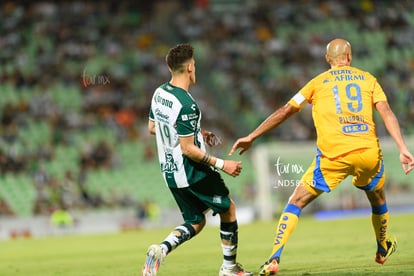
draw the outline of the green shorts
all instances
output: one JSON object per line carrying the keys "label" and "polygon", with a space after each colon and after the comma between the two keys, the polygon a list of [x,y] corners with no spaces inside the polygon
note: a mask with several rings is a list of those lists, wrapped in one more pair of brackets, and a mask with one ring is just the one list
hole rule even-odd
{"label": "green shorts", "polygon": [[209,209],[213,210],[213,215],[223,213],[229,210],[230,204],[229,191],[219,173],[212,170],[204,179],[188,187],[182,188],[170,188],[185,221],[185,223],[194,224],[200,223],[204,218],[204,213]]}

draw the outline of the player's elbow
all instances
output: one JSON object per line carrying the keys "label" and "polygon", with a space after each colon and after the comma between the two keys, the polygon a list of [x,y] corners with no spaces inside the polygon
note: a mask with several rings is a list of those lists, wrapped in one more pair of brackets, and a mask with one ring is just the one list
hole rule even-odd
{"label": "player's elbow", "polygon": [[155,123],[151,121],[149,121],[148,124],[148,130],[151,135],[155,135]]}
{"label": "player's elbow", "polygon": [[292,115],[298,112],[299,110],[300,109],[296,107],[288,103],[289,104],[287,104],[281,108],[282,116],[285,120],[286,119]]}
{"label": "player's elbow", "polygon": [[181,150],[183,155],[192,160],[198,162],[198,148],[196,146],[190,145],[181,145]]}
{"label": "player's elbow", "polygon": [[190,149],[192,148],[186,145],[181,145],[181,150],[183,155],[191,159],[192,155],[192,152],[194,152]]}

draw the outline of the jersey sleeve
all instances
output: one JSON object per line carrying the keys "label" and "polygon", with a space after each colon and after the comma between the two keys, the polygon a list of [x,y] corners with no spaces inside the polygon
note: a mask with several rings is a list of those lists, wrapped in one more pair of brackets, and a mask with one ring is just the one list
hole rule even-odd
{"label": "jersey sleeve", "polygon": [[149,120],[154,121],[155,120],[154,115],[152,109],[153,108],[150,108],[149,115]]}
{"label": "jersey sleeve", "polygon": [[181,108],[181,109],[177,118],[176,123],[176,130],[178,135],[181,136],[190,136],[194,134],[196,125],[197,125],[197,122],[193,115],[194,115],[194,111],[191,107],[191,106],[186,105]]}
{"label": "jersey sleeve", "polygon": [[373,104],[383,101],[387,101],[387,98],[380,84],[375,80],[373,90]]}
{"label": "jersey sleeve", "polygon": [[300,109],[304,106],[305,106],[307,102],[305,97],[300,93],[302,92],[297,92],[288,102],[289,104],[295,107]]}
{"label": "jersey sleeve", "polygon": [[314,89],[313,88],[313,81],[310,81],[298,92],[290,99],[288,103],[292,105],[297,108],[302,109],[307,103],[311,103],[311,101]]}

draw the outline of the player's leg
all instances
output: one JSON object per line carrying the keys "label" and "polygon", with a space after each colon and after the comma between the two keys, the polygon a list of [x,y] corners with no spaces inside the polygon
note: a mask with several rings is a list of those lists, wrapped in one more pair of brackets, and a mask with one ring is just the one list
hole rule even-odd
{"label": "player's leg", "polygon": [[335,189],[343,179],[347,177],[347,165],[340,161],[336,162],[328,159],[321,156],[320,151],[315,158],[312,163],[303,176],[301,180],[300,185],[296,187],[282,213],[276,228],[272,251],[268,260],[262,267],[258,275],[273,275],[277,273],[281,255],[290,236],[292,234],[298,223],[302,209],[324,192],[329,192]]}
{"label": "player's leg", "polygon": [[205,217],[203,212],[209,208],[195,195],[193,193],[190,188],[180,188],[174,189],[170,189],[181,212],[184,220],[183,224],[178,226],[165,238],[161,244],[161,246],[166,255],[176,248],[181,244],[189,240],[200,232],[204,227],[206,222]]}
{"label": "player's leg", "polygon": [[[291,234],[292,234],[298,223],[301,211],[305,207],[316,198],[318,197],[320,193],[311,193],[303,184],[299,184],[294,191],[290,197],[288,202],[279,218],[278,224],[276,228],[273,246],[268,262],[270,264],[273,262],[273,266],[280,263],[280,257],[285,246]],[[276,264],[272,261],[275,260]],[[267,273],[262,275],[268,275]]]}
{"label": "player's leg", "polygon": [[172,232],[163,240],[160,246],[163,250],[165,256],[166,255],[183,243],[189,240],[200,232],[203,228],[205,224],[205,219],[204,219],[199,223],[195,224],[185,223],[174,228]]}
{"label": "player's leg", "polygon": [[142,270],[142,276],[155,276],[159,269],[161,264],[169,253],[176,248],[181,244],[187,241],[197,234],[201,231],[205,224],[205,219],[197,224],[189,224],[185,223],[176,227],[162,242],[161,244],[154,244],[149,247],[147,251],[147,256],[146,261]]}
{"label": "player's leg", "polygon": [[142,276],[155,276],[157,273],[162,262],[169,253],[183,243],[189,240],[200,232],[205,225],[206,221],[203,212],[208,208],[187,188],[182,188],[178,189],[170,189],[184,218],[184,223],[174,228],[172,232],[159,244],[152,245],[148,248],[146,261],[142,270]]}
{"label": "player's leg", "polygon": [[379,149],[370,149],[359,153],[357,165],[355,171],[355,176],[353,180],[353,184],[360,189],[364,190],[370,203],[372,210],[371,219],[377,243],[377,249],[375,261],[381,264],[383,264],[387,259],[396,249],[396,241],[395,237],[388,237],[388,226],[389,216],[384,188],[385,178],[385,172],[381,154]]}
{"label": "player's leg", "polygon": [[281,254],[291,234],[296,227],[302,210],[304,208],[324,191],[331,191],[327,184],[321,171],[321,166],[328,167],[327,163],[321,161],[321,157],[318,154],[302,177],[300,184],[296,188],[290,197],[281,215],[280,216],[278,224],[276,228],[272,251],[268,261],[270,264],[275,259],[279,264]]}
{"label": "player's leg", "polygon": [[379,189],[374,191],[366,191],[366,194],[370,202],[372,209],[371,219],[374,230],[377,243],[377,250],[376,254],[375,261],[381,264],[383,264],[388,258],[396,249],[396,245],[397,243],[395,237],[391,236],[390,238],[388,235],[388,230],[389,214],[386,202],[384,188]]}
{"label": "player's leg", "polygon": [[278,265],[280,262],[280,258],[283,250],[290,236],[293,232],[297,225],[300,216],[301,210],[319,195],[321,193],[312,193],[305,188],[303,184],[296,187],[282,213],[280,216],[278,224],[276,228],[273,244],[272,250],[270,256],[268,260],[261,268],[259,275],[275,275],[279,269]]}
{"label": "player's leg", "polygon": [[234,202],[230,198],[230,205],[229,209],[225,212],[220,214],[220,233],[221,245],[223,253],[223,267],[233,267],[236,263],[237,252],[238,240],[238,225],[236,217],[236,213],[235,206]]}
{"label": "player's leg", "polygon": [[223,262],[218,275],[224,276],[237,275],[243,276],[253,275],[252,273],[244,271],[241,265],[236,261],[238,242],[238,226],[236,214],[236,208],[234,203],[229,196],[229,191],[219,173],[214,171],[202,181],[202,183],[192,186],[192,190],[197,196],[205,204],[213,211],[213,215],[219,214],[220,218],[220,236],[223,255]]}

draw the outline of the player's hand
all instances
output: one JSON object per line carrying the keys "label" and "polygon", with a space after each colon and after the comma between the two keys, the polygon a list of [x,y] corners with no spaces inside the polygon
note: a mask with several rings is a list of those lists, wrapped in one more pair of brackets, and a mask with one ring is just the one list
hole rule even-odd
{"label": "player's hand", "polygon": [[406,151],[407,152],[400,152],[400,161],[405,174],[408,174],[414,167],[414,158],[412,154],[410,152]]}
{"label": "player's hand", "polygon": [[203,130],[202,131],[203,138],[205,142],[205,143],[211,147],[216,146],[222,143],[221,139],[213,133],[209,131]]}
{"label": "player's hand", "polygon": [[241,150],[239,153],[240,155],[244,153],[246,151],[252,146],[253,140],[249,136],[245,136],[247,137],[240,138],[235,142],[230,152],[229,153],[230,157],[238,148],[241,148]]}
{"label": "player's hand", "polygon": [[224,166],[222,170],[223,171],[228,174],[234,177],[240,175],[242,168],[242,162],[240,161],[228,160],[224,160]]}

